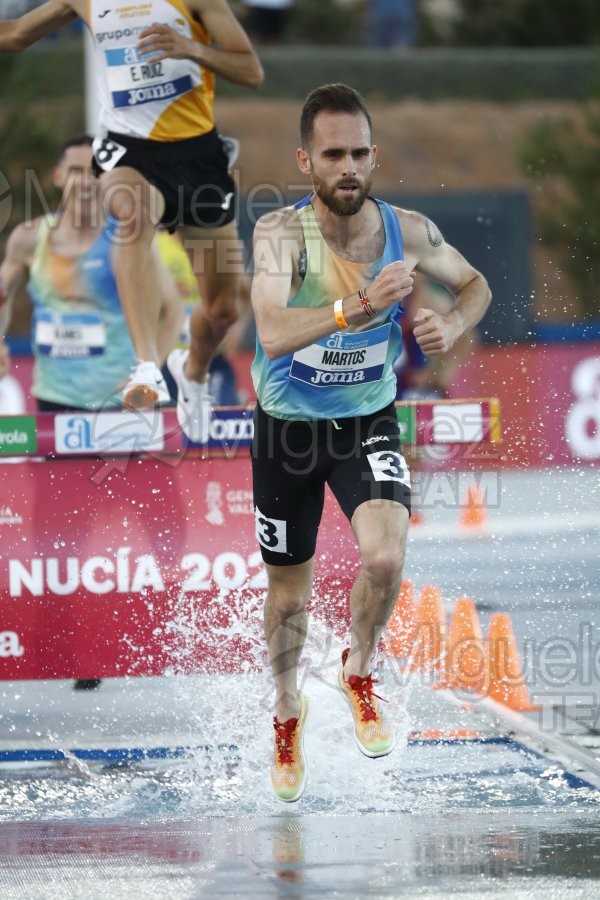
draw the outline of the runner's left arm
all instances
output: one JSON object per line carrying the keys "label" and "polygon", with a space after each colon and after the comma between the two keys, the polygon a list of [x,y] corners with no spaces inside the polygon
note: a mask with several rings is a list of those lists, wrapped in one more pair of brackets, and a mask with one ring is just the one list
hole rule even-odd
{"label": "runner's left arm", "polygon": [[14,53],[21,52],[31,45],[76,20],[78,17],[70,4],[59,0],[47,0],[49,1],[17,18],[0,22],[0,52]]}
{"label": "runner's left arm", "polygon": [[246,33],[225,0],[184,0],[191,13],[196,13],[213,40],[213,46],[208,46],[180,34],[165,24],[154,23],[141,32],[138,48],[143,54],[149,54],[149,61],[154,62],[169,58],[190,59],[213,72],[218,76],[234,83],[254,88],[260,87],[264,79],[263,69]]}
{"label": "runner's left arm", "polygon": [[19,225],[13,232],[8,240],[4,259],[0,266],[0,378],[8,373],[10,366],[10,355],[5,338],[10,323],[15,302],[26,296],[26,289],[29,278],[29,265],[27,259],[27,252],[32,239],[24,225]]}
{"label": "runner's left arm", "polygon": [[446,242],[438,228],[430,219],[417,212],[403,211],[400,218],[407,256],[411,261],[411,267],[446,287],[456,299],[449,313],[441,314],[430,308],[422,307],[415,311],[413,333],[422,351],[426,354],[437,354],[444,353],[454,346],[461,336],[474,327],[483,317],[491,301],[491,293],[486,278],[466,260],[458,250]]}

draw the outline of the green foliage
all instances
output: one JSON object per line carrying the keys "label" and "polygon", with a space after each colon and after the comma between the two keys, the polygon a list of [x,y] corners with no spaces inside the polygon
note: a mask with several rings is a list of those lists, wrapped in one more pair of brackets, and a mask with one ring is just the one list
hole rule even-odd
{"label": "green foliage", "polygon": [[[4,103],[9,91],[13,94],[13,85],[18,78],[18,84],[27,84],[35,96],[46,100],[82,96],[84,89],[84,62],[83,43],[81,38],[60,37],[53,41],[42,42],[17,55],[5,56],[0,54],[0,95]],[[5,76],[4,66],[8,66],[10,81]]]}
{"label": "green foliage", "polygon": [[[37,193],[30,190],[31,182],[26,177],[26,172],[36,172],[40,183],[44,182],[57,150],[63,139],[62,135],[56,134],[51,125],[41,117],[35,106],[36,97],[29,83],[20,78],[18,70],[11,73],[11,94],[4,100],[2,117],[0,121],[0,141],[1,153],[0,166],[11,187],[12,201],[12,212],[8,225],[8,230],[21,220],[41,213],[43,205]],[[7,237],[4,233],[0,239]]]}
{"label": "green foliage", "polygon": [[362,12],[360,3],[339,3],[334,0],[297,0],[292,9],[292,18],[290,28],[289,41],[309,44],[332,45],[349,45],[361,43],[360,22]]}
{"label": "green foliage", "polygon": [[[0,124],[0,170],[10,186],[11,207],[8,221],[2,220],[0,232],[0,260],[4,255],[4,248],[10,234],[16,225],[43,213],[57,201],[57,195],[51,184],[50,170],[64,136],[53,121],[51,111],[44,109],[34,86],[23,74],[16,57],[6,57],[1,60],[0,76],[3,86],[10,84],[10,92],[2,90]],[[14,315],[11,327],[12,335],[26,335],[29,330],[29,307],[20,304]]]}
{"label": "green foliage", "polygon": [[575,134],[567,122],[542,123],[534,127],[519,153],[521,166],[540,191],[540,236],[550,247],[555,248],[579,293],[579,298],[586,313],[595,318],[600,317],[600,101],[589,102],[586,111],[586,136]]}
{"label": "green foliage", "polygon": [[82,82],[83,60],[80,41],[65,40],[34,48],[23,54],[0,56],[0,170],[8,181],[11,189],[12,209],[8,223],[0,233],[0,255],[11,229],[18,223],[42,213],[58,199],[51,185],[50,172],[59,148],[67,137],[82,130],[83,106],[83,89]]}
{"label": "green foliage", "polygon": [[460,15],[455,32],[456,43],[468,46],[514,46],[529,47],[572,46],[592,46],[600,43],[600,2],[596,0],[503,0],[494,4],[473,0],[459,0]]}

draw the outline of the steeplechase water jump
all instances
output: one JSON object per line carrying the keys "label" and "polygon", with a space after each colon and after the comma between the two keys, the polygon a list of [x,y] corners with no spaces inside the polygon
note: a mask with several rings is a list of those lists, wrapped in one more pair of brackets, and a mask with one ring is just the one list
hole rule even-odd
{"label": "steeplechase water jump", "polygon": [[[341,78],[310,86],[298,106],[297,186],[257,218],[244,238],[238,229],[237,140],[220,134],[214,107],[215,81],[260,89],[266,72],[233,8],[224,0],[162,0],[109,8],[99,2],[51,0],[0,24],[0,50],[15,54],[75,22],[86,28],[88,74],[99,120],[63,143],[47,173],[60,196],[53,208],[16,224],[8,238],[0,272],[2,332],[32,302],[29,379],[22,373],[27,408],[0,416],[2,560],[0,566],[0,815],[7,830],[0,862],[0,884],[18,892],[14,868],[31,895],[114,893],[253,896],[331,894],[394,896],[433,885],[430,857],[454,887],[464,863],[488,885],[505,872],[557,875],[534,845],[549,840],[556,809],[568,835],[577,816],[588,827],[599,795],[600,762],[589,742],[595,729],[561,693],[545,704],[538,694],[568,657],[576,631],[575,669],[586,658],[594,685],[595,636],[579,614],[560,618],[561,635],[539,639],[540,615],[528,620],[529,587],[518,581],[535,555],[531,535],[549,534],[542,558],[569,546],[562,578],[573,583],[571,564],[598,520],[576,480],[559,526],[549,484],[502,483],[498,469],[517,440],[512,419],[506,451],[501,426],[505,398],[488,389],[483,365],[466,390],[448,399],[442,360],[466,353],[494,304],[484,258],[476,263],[422,210],[377,195],[378,146],[369,103]],[[232,366],[241,323],[252,320],[254,351]],[[538,503],[528,523],[518,503],[534,493]],[[7,377],[11,370],[9,346],[3,341],[0,366]],[[216,398],[228,378],[234,404]],[[401,394],[399,372],[412,369]]]}

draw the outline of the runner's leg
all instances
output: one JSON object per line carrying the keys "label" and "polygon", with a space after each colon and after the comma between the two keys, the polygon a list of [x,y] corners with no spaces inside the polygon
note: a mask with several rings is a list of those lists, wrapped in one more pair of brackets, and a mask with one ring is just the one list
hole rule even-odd
{"label": "runner's leg", "polygon": [[268,589],[264,615],[264,625],[270,664],[275,687],[275,713],[278,720],[283,721],[299,715],[300,703],[298,691],[297,670],[307,631],[307,604],[311,594],[314,564],[312,558],[305,563],[291,566],[274,566],[266,564],[268,579]]}
{"label": "runner's leg", "polygon": [[190,326],[190,352],[185,365],[185,376],[196,381],[204,381],[207,377],[209,365],[229,329],[238,318],[245,275],[243,246],[238,234],[236,226],[233,222],[217,228],[200,228],[186,226],[181,229],[182,238],[198,280],[202,302],[197,305],[192,314]]}
{"label": "runner's leg", "polygon": [[351,609],[352,633],[350,653],[344,669],[346,679],[353,675],[366,676],[371,670],[371,660],[378,641],[393,610],[398,594],[402,578],[409,515],[406,507],[395,501],[381,499],[363,503],[357,507],[351,522],[358,544],[361,558],[361,566],[351,592]]}
{"label": "runner's leg", "polygon": [[159,281],[151,247],[157,225],[164,211],[164,201],[161,193],[133,168],[122,166],[102,175],[101,183],[106,211],[118,221],[118,227],[113,254],[115,275],[122,305],[130,335],[138,361],[150,361],[160,365],[157,347],[157,340],[161,300],[158,287]]}

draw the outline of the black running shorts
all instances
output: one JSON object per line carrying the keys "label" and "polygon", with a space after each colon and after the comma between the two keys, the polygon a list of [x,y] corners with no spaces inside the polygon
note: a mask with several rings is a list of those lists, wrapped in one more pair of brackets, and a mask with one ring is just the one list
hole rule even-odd
{"label": "black running shorts", "polygon": [[252,449],[253,485],[257,536],[264,561],[269,564],[286,566],[303,563],[314,555],[325,495],[325,484],[329,485],[348,521],[362,502],[382,499],[393,500],[405,506],[410,513],[410,480],[407,466],[401,451],[398,426],[394,404],[368,416],[333,420],[289,421],[270,417],[257,405],[254,416],[254,437]]}
{"label": "black running shorts", "polygon": [[228,170],[228,161],[219,133],[214,129],[206,134],[185,140],[166,142],[131,137],[109,132],[107,137],[94,142],[93,172],[97,176],[118,167],[126,166],[134,168],[162,193],[166,206],[161,223],[173,232],[181,224],[203,228],[224,226],[235,219],[235,184]]}

